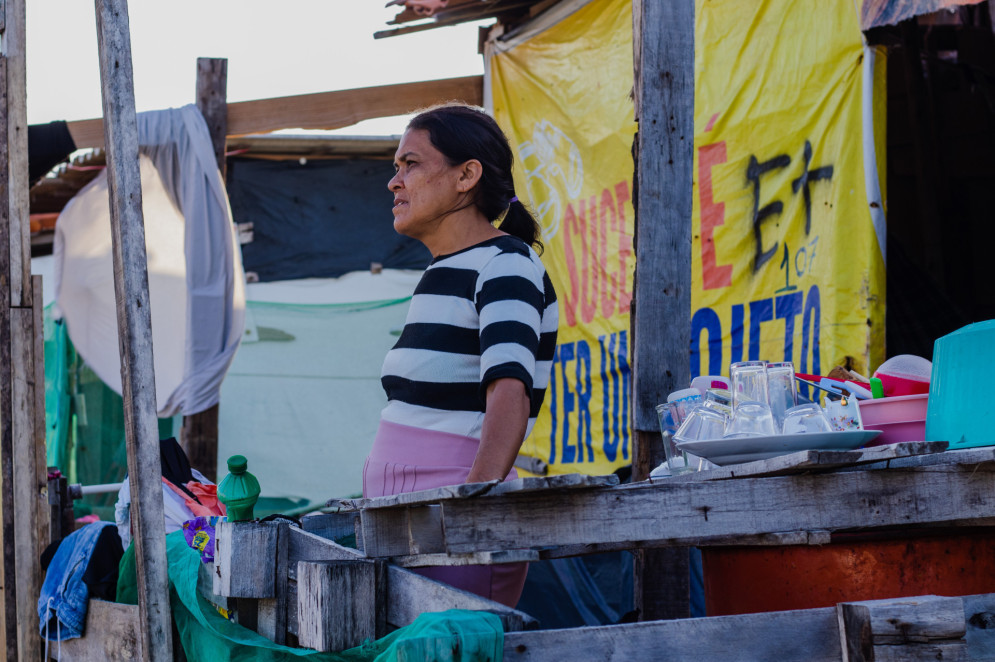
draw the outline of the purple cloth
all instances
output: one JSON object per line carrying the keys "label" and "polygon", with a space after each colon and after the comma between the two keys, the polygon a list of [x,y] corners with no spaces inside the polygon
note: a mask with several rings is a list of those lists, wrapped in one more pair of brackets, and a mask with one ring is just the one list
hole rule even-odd
{"label": "purple cloth", "polygon": [[[432,431],[381,421],[373,446],[366,461],[363,478],[363,497],[371,498],[465,483],[479,445],[479,440],[449,433]],[[513,608],[520,598],[528,568],[527,562],[511,564],[421,568],[414,570],[424,576],[501,603]],[[513,468],[505,480],[517,479],[517,473]]]}

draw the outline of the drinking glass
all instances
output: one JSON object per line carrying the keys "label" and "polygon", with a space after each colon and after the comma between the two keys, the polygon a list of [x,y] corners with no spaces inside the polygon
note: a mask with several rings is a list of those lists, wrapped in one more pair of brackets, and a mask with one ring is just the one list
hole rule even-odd
{"label": "drinking glass", "polygon": [[768,395],[767,364],[763,361],[749,361],[733,363],[730,368],[733,411],[743,402],[752,402],[768,404]]}
{"label": "drinking glass", "polygon": [[687,441],[720,439],[725,432],[730,410],[720,395],[708,391],[701,404],[689,413],[673,437],[678,444]]}
{"label": "drinking glass", "polygon": [[782,432],[786,411],[797,405],[797,392],[793,364],[788,362],[768,363],[766,367],[767,377],[767,388],[768,400],[777,432]]}
{"label": "drinking glass", "polygon": [[776,434],[774,420],[769,405],[764,402],[747,402],[741,402],[733,410],[732,416],[726,429],[726,434],[740,436],[744,434],[756,436],[768,436]]}
{"label": "drinking glass", "polygon": [[663,472],[661,466],[654,470],[655,474],[659,469],[662,473],[675,475],[694,470],[694,466],[690,462],[686,454],[677,448],[674,436],[684,420],[686,414],[683,402],[669,402],[656,406],[662,436],[665,456],[665,464],[670,471]]}
{"label": "drinking glass", "polygon": [[783,434],[813,433],[828,432],[833,431],[829,420],[819,405],[815,403],[806,403],[788,409],[785,413],[783,428]]}

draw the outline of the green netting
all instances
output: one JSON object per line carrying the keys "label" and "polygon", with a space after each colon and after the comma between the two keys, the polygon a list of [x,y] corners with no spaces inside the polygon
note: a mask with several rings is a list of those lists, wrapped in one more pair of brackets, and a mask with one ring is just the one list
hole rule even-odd
{"label": "green netting", "polygon": [[[45,309],[44,322],[46,437],[47,464],[60,469],[70,483],[89,485],[121,482],[127,474],[127,464],[122,397],[105,385],[89,367],[75,349],[62,322],[53,321],[50,306]],[[75,503],[77,517],[95,512],[103,520],[114,521],[114,505],[117,493],[87,495]],[[159,419],[160,437],[174,436],[174,419]]]}
{"label": "green netting", "polygon": [[[503,657],[503,631],[497,615],[485,612],[454,610],[419,615],[415,622],[380,639],[340,653],[320,653],[313,650],[281,646],[244,627],[229,621],[218,613],[217,609],[198,594],[199,554],[187,546],[182,532],[178,531],[166,537],[172,614],[186,655],[190,660],[210,660],[214,662],[296,662],[303,659],[309,662],[389,662],[415,659],[421,662],[500,662]],[[137,604],[134,546],[126,551],[121,563],[118,590],[118,602]]]}

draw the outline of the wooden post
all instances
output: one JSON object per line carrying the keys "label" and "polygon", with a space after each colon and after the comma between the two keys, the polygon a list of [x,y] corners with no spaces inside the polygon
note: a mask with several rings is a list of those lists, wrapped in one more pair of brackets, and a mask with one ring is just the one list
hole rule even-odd
{"label": "wooden post", "polygon": [[[0,297],[0,507],[2,514],[3,563],[0,578],[3,589],[3,626],[0,630],[0,634],[3,638],[3,651],[7,660],[17,660],[17,610],[14,544],[14,481],[12,408],[11,377],[12,373],[11,352],[11,297],[4,293]],[[8,90],[5,85],[0,91],[0,197],[0,282],[11,283],[11,243],[9,170],[7,133],[9,133]],[[7,57],[0,55],[0,80],[6,81]]]}
{"label": "wooden post", "polygon": [[127,456],[130,481],[141,629],[141,660],[163,662],[172,661],[172,649],[161,479],[161,469],[156,408],[151,321],[138,149],[137,121],[135,107],[127,0],[95,0],[103,111],[106,138],[107,168],[112,236]]}
{"label": "wooden post", "polygon": [[196,104],[204,117],[211,137],[219,169],[224,180],[226,172],[227,104],[227,58],[198,58],[197,63]]}
{"label": "wooden post", "polygon": [[[635,481],[646,478],[654,463],[660,462],[660,435],[655,408],[670,392],[690,386],[689,348],[690,344],[691,233],[694,125],[694,0],[633,1],[634,30],[634,99],[638,130],[634,144],[635,180],[634,188],[636,269],[633,303],[633,424],[634,432],[633,469]],[[636,561],[636,605],[643,620],[688,616],[687,551],[666,553],[641,552]]]}
{"label": "wooden post", "polygon": [[[227,79],[227,58],[197,58],[197,68],[196,103],[207,123],[220,173],[223,182],[226,174],[227,103],[226,99]],[[216,404],[204,411],[185,416],[180,436],[180,442],[191,464],[211,480],[217,481],[218,449],[218,429],[219,405]]]}
{"label": "wooden post", "polygon": [[377,604],[384,596],[376,594],[376,568],[373,560],[356,560],[358,561],[299,562],[297,570],[298,610],[298,638],[301,645],[324,652],[337,652],[362,644],[364,640],[375,638]]}

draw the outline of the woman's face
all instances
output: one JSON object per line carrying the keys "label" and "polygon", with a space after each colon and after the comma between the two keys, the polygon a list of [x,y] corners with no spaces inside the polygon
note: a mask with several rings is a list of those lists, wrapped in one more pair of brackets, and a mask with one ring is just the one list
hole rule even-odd
{"label": "woman's face", "polygon": [[461,195],[459,187],[460,166],[450,166],[443,155],[432,145],[427,131],[419,129],[409,129],[403,134],[394,161],[396,173],[387,186],[394,195],[394,227],[397,232],[423,241],[436,230],[445,216],[459,206]]}

